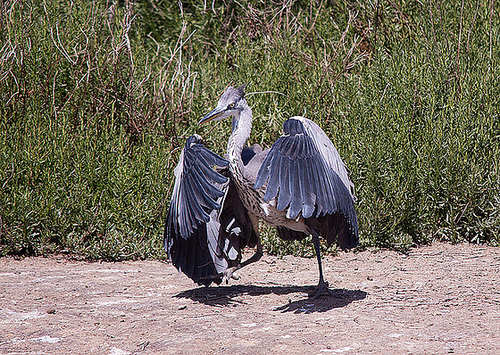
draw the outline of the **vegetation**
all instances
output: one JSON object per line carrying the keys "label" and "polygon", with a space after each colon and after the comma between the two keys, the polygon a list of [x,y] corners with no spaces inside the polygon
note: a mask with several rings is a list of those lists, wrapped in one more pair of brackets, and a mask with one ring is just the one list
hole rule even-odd
{"label": "vegetation", "polygon": [[[199,127],[195,122],[214,106],[225,86],[246,83],[255,119],[252,141],[268,146],[280,135],[282,121],[300,113],[318,122],[329,135],[350,169],[356,186],[362,246],[402,248],[435,240],[500,244],[500,84],[500,19],[498,5],[492,0],[464,1],[355,1],[207,1],[129,0],[112,2],[8,0],[0,3],[0,255],[36,255],[54,252],[76,253],[93,260],[162,257],[162,228],[173,184],[173,171],[185,138],[196,132],[203,135],[209,147],[222,155],[230,130],[230,121]],[[310,247],[303,243],[285,245],[267,228],[264,247],[274,253],[307,253]]]}

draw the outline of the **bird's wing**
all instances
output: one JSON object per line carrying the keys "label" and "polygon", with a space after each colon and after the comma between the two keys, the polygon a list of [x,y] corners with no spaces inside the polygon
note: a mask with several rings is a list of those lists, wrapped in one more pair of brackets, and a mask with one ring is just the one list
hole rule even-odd
{"label": "bird's wing", "polygon": [[[212,282],[220,283],[222,279],[221,273],[241,260],[241,248],[252,242],[252,227],[242,225],[248,217],[236,192],[228,178],[229,174],[227,167],[228,162],[204,147],[199,136],[196,135],[189,137],[180,156],[180,161],[174,171],[175,181],[171,203],[168,210],[164,233],[166,250],[169,258],[178,269],[199,284],[208,285]],[[215,166],[221,167],[217,171],[212,168]]]}
{"label": "bird's wing", "polygon": [[299,116],[297,116],[290,119],[295,119],[301,121],[308,136],[312,138],[320,154],[324,159],[327,165],[331,167],[338,175],[348,190],[351,195],[353,200],[356,201],[354,185],[350,179],[348,169],[342,160],[336,148],[326,134],[317,124],[310,120]]}
{"label": "bird's wing", "polygon": [[256,189],[260,188],[267,182],[264,200],[268,201],[277,196],[277,210],[287,210],[287,218],[294,219],[301,216],[307,219],[313,217],[318,218],[339,213],[347,220],[355,239],[357,239],[357,220],[354,205],[353,185],[349,178],[346,168],[334,146],[323,131],[311,121],[302,117],[293,117],[284,122],[284,134],[274,143],[259,170],[255,184]]}

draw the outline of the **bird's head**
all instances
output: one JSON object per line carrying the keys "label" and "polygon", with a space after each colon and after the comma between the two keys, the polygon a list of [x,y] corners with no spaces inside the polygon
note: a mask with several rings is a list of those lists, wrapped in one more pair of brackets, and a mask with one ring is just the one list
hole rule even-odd
{"label": "bird's head", "polygon": [[199,123],[200,124],[214,120],[221,120],[228,117],[235,116],[239,116],[239,113],[247,106],[246,101],[244,98],[245,94],[244,91],[245,85],[238,88],[228,87],[219,100],[216,108],[202,118]]}

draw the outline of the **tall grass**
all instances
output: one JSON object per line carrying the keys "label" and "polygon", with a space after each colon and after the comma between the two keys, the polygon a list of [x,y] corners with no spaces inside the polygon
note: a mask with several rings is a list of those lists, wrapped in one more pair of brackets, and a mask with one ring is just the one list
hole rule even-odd
{"label": "tall grass", "polygon": [[[296,1],[271,4],[263,1],[213,2],[144,0],[135,2],[6,1],[1,4],[0,40],[0,254],[41,254],[49,252],[72,252],[91,258],[115,259],[162,256],[162,228],[172,186],[172,172],[185,137],[195,132],[203,134],[209,147],[222,155],[230,130],[230,121],[208,127],[197,127],[197,119],[213,107],[225,85],[247,83],[255,119],[251,141],[268,146],[279,136],[283,120],[298,113],[317,121],[329,135],[351,170],[358,200],[357,208],[363,246],[405,247],[435,240],[499,243],[500,237],[500,162],[499,13],[493,1],[395,1],[363,2]],[[285,245],[267,228],[263,236],[268,250],[275,253],[306,253],[306,243]]]}

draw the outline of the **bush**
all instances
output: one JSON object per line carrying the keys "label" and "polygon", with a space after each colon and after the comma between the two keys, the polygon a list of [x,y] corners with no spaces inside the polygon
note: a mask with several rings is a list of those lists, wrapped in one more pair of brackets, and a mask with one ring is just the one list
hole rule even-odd
{"label": "bush", "polygon": [[[55,252],[78,253],[88,258],[114,259],[162,257],[162,228],[173,182],[172,173],[185,138],[195,132],[203,134],[209,147],[222,155],[230,129],[230,120],[208,127],[198,127],[195,122],[214,106],[225,85],[248,83],[249,99],[255,118],[251,141],[268,146],[280,135],[282,121],[300,113],[317,122],[327,132],[351,170],[358,197],[357,207],[363,246],[402,247],[439,240],[499,243],[500,225],[500,188],[498,183],[500,154],[498,11],[491,1],[428,3],[402,1],[388,2],[304,2],[270,5],[266,2],[202,2],[140,1],[134,2],[32,1],[3,1],[0,21],[0,254],[34,255]],[[265,246],[274,253],[282,252],[283,246],[267,228],[264,234]],[[301,243],[287,247],[286,252],[306,253]]]}

